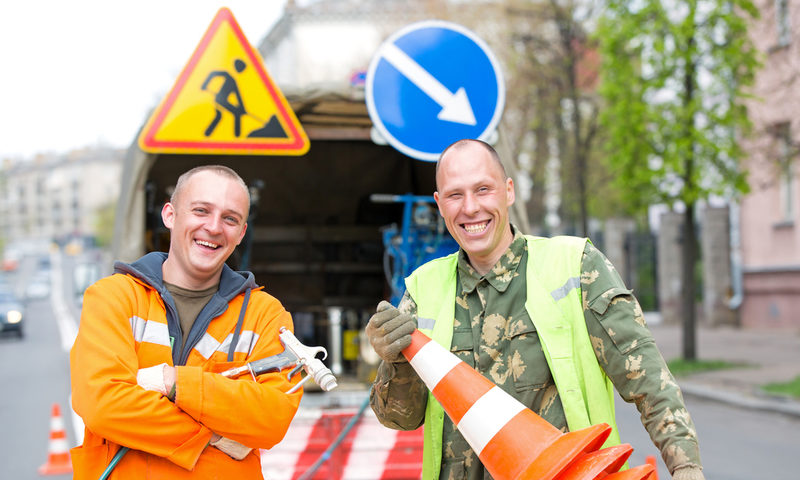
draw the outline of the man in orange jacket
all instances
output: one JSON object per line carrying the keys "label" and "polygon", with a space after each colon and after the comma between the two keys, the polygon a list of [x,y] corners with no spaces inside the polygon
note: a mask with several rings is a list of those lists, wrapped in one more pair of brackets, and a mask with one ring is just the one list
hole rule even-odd
{"label": "man in orange jacket", "polygon": [[231,380],[217,373],[283,351],[278,335],[280,327],[293,328],[290,315],[279,302],[256,285],[252,272],[236,272],[224,264],[245,234],[250,203],[247,186],[234,171],[222,166],[203,166],[188,171],[179,178],[171,199],[162,209],[162,220],[171,233],[169,253],[149,253],[132,264],[115,263],[115,274],[98,281],[85,292],[79,333],[70,355],[73,407],[85,422],[84,444],[72,450],[74,478],[96,480],[122,446],[130,449],[114,469],[110,478],[262,478],[258,448],[271,448],[283,438],[298,408],[302,392],[286,393],[294,384],[277,372]]}

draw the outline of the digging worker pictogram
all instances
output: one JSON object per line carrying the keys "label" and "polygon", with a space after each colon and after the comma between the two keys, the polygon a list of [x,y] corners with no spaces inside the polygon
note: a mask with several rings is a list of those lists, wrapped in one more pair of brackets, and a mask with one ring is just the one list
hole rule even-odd
{"label": "digging worker pictogram", "polygon": [[[224,110],[230,113],[234,118],[234,136],[238,138],[241,134],[241,117],[247,113],[237,82],[229,72],[221,70],[217,70],[209,73],[202,85],[201,89],[206,91],[211,81],[218,77],[222,78],[223,82],[215,96],[216,109],[214,118],[205,130],[205,136],[208,137],[213,133],[222,117],[222,111]],[[242,73],[247,67],[246,63],[240,59],[234,60],[234,68],[237,73]],[[234,97],[234,102],[231,102],[231,97]]]}
{"label": "digging worker pictogram", "polygon": [[606,257],[585,238],[562,236],[547,238],[525,235],[509,221],[509,208],[515,201],[514,182],[506,174],[497,152],[485,142],[467,139],[456,142],[445,149],[437,161],[435,200],[449,232],[460,246],[459,252],[425,263],[406,279],[406,291],[397,308],[383,301],[366,326],[366,334],[381,360],[370,396],[371,405],[380,422],[391,429],[413,430],[424,424],[423,478],[482,480],[492,478],[476,454],[400,351],[411,345],[411,333],[417,328],[562,432],[578,430],[605,422],[613,428],[605,447],[621,443],[614,419],[614,387],[625,401],[635,403],[644,426],[675,480],[704,480],[695,428],[684,403],[680,390],[657,347],[637,301]]}
{"label": "digging worker pictogram", "polygon": [[[215,116],[204,132],[205,137],[211,136],[222,118],[223,110],[228,112],[233,116],[234,124],[234,135],[237,139],[242,134],[242,116],[248,116],[259,122],[262,126],[250,132],[246,138],[287,138],[287,135],[276,116],[272,115],[268,122],[246,110],[238,85],[234,77],[227,71],[217,70],[209,73],[200,89],[207,91],[211,82],[217,77],[221,77],[223,81],[219,89],[215,94]],[[237,73],[242,73],[247,67],[246,63],[240,59],[235,59],[234,68]]]}

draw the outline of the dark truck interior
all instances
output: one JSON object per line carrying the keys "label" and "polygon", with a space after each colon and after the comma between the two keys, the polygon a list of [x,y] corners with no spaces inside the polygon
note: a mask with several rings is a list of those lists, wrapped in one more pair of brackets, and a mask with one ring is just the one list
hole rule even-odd
{"label": "dark truck interior", "polygon": [[[340,356],[343,373],[356,373],[358,354],[357,338],[379,301],[390,297],[385,271],[381,228],[402,221],[403,209],[400,203],[376,203],[369,198],[373,194],[400,194],[431,195],[435,186],[435,164],[411,159],[390,147],[378,145],[367,139],[313,138],[325,136],[304,124],[311,139],[310,151],[302,156],[265,156],[160,154],[155,160],[146,180],[146,250],[168,250],[169,234],[160,219],[161,206],[169,197],[179,174],[200,164],[223,164],[237,171],[250,187],[252,203],[247,235],[228,262],[232,268],[250,270],[265,290],[280,300],[293,315],[297,337],[306,345],[324,345],[334,358]],[[341,349],[330,337],[340,331],[330,329],[332,320],[341,323]]]}

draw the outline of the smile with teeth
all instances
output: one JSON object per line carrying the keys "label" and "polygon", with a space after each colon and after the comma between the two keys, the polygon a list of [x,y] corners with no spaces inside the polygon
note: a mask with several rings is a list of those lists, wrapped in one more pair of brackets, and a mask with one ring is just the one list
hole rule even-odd
{"label": "smile with teeth", "polygon": [[199,245],[214,249],[218,248],[220,246],[217,244],[202,240],[196,240],[196,243]]}
{"label": "smile with teeth", "polygon": [[469,233],[480,233],[485,230],[489,223],[488,221],[483,221],[485,222],[470,224],[462,224],[463,228]]}

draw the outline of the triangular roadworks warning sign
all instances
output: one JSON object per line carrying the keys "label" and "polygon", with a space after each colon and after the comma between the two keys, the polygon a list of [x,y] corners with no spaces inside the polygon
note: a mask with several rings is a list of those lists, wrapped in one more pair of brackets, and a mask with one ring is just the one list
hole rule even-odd
{"label": "triangular roadworks warning sign", "polygon": [[303,155],[309,150],[309,140],[284,96],[269,76],[257,51],[250,45],[229,9],[223,7],[217,14],[172,88],[148,120],[139,138],[139,146],[146,152],[263,155]]}

